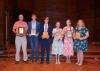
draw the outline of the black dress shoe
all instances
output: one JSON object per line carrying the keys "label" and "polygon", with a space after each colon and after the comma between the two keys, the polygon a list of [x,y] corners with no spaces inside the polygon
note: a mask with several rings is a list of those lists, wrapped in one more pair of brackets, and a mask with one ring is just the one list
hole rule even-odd
{"label": "black dress shoe", "polygon": [[16,61],[15,64],[19,64],[19,61]]}
{"label": "black dress shoe", "polygon": [[27,61],[24,61],[24,63],[27,63]]}
{"label": "black dress shoe", "polygon": [[50,64],[50,62],[48,61],[45,63]]}
{"label": "black dress shoe", "polygon": [[45,62],[41,61],[40,64],[43,64]]}

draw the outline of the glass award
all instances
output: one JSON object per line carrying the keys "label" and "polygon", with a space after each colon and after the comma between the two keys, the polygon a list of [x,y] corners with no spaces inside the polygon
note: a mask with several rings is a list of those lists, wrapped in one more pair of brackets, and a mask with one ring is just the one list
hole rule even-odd
{"label": "glass award", "polygon": [[32,29],[31,31],[31,35],[36,35],[36,29]]}

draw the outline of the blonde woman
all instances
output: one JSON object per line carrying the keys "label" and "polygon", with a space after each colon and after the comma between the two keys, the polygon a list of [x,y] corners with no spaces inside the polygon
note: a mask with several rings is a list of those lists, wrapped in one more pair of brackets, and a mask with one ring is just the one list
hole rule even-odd
{"label": "blonde woman", "polygon": [[64,54],[63,53],[63,47],[62,34],[62,29],[60,27],[60,22],[56,22],[56,28],[53,29],[52,36],[54,37],[52,45],[52,54],[56,55],[56,64],[60,64],[60,55]]}
{"label": "blonde woman", "polygon": [[84,23],[83,20],[79,19],[81,20],[78,20],[77,25],[75,29],[74,42],[74,48],[77,53],[77,63],[76,64],[80,66],[84,63],[83,62],[84,57],[83,52],[87,51],[88,49],[88,43],[87,39],[89,36],[89,32],[87,28],[86,28]]}

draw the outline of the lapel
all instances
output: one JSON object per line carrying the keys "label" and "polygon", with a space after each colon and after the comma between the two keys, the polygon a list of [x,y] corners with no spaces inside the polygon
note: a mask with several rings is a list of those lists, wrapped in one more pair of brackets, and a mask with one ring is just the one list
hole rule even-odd
{"label": "lapel", "polygon": [[50,26],[48,24],[48,31],[49,33],[49,28]]}
{"label": "lapel", "polygon": [[43,33],[44,31],[44,23],[43,25]]}
{"label": "lapel", "polygon": [[32,28],[32,21],[30,22],[31,24],[31,30]]}
{"label": "lapel", "polygon": [[38,26],[38,22],[36,20],[36,30]]}

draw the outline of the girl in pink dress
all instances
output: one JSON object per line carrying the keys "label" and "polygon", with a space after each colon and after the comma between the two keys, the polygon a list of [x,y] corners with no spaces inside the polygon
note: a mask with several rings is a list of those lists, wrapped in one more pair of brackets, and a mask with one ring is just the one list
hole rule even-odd
{"label": "girl in pink dress", "polygon": [[66,63],[70,63],[71,61],[70,62],[70,57],[73,56],[73,52],[74,54],[73,49],[73,37],[72,39],[73,35],[72,36],[73,32],[73,27],[71,26],[71,22],[68,18],[68,20],[66,20],[66,25],[68,25],[63,28],[64,40],[64,51],[63,55],[66,56]]}

